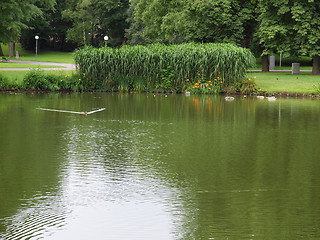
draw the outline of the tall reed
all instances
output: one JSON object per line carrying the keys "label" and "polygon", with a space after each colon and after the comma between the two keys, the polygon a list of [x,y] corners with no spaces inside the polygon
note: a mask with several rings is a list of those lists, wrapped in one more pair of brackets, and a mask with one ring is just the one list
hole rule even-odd
{"label": "tall reed", "polygon": [[204,44],[198,43],[185,43],[187,44],[173,45],[152,44],[145,46],[126,46],[122,48],[110,48],[106,47],[97,49],[92,47],[86,47],[75,52],[75,61],[78,70],[85,78],[87,82],[87,86],[92,88],[113,87],[118,84],[116,79],[121,75],[125,75],[134,79],[143,77],[147,85],[155,86],[161,84],[161,75],[163,70],[169,67],[174,71],[174,86],[182,86],[185,82],[186,78],[191,78],[199,74],[207,78],[212,78],[220,72],[220,75],[224,81],[224,85],[230,85],[246,77],[246,70],[255,64],[255,58],[249,50],[230,44],[222,44],[208,43]]}

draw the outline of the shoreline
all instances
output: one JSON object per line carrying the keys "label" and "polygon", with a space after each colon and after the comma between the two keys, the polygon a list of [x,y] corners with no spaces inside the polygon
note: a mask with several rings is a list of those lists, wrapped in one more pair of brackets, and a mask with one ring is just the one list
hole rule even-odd
{"label": "shoreline", "polygon": [[[38,93],[41,94],[60,93],[64,93],[68,94],[73,93],[107,93],[130,94],[146,94],[169,95],[186,95],[186,92],[180,92],[176,93],[172,92],[126,92],[116,91],[100,90],[78,91],[66,90],[52,91],[40,90],[28,89],[24,89],[10,90],[0,89],[0,94],[34,94]],[[298,99],[308,98],[312,99],[316,98],[318,99],[320,98],[320,94],[292,94],[284,92],[284,93],[262,94],[252,94],[248,95],[246,94],[242,94],[239,92],[233,93],[229,93],[223,92],[225,93],[213,94],[192,94],[188,96],[217,96],[215,95],[224,96],[237,96],[246,98],[249,97],[255,97],[260,96],[269,97],[274,96],[278,98],[294,98]]]}

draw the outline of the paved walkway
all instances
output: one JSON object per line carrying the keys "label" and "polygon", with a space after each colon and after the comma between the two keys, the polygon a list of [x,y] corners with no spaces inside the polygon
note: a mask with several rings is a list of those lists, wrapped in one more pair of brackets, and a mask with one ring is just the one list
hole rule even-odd
{"label": "paved walkway", "polygon": [[[31,61],[24,61],[10,60],[6,60],[8,61],[3,61],[1,62],[14,63],[30,64],[39,65],[46,65],[57,66],[61,66],[61,68],[41,68],[41,70],[73,70],[75,69],[75,65],[74,64],[62,63],[45,62]],[[0,71],[27,71],[33,68],[0,68]]]}
{"label": "paved walkway", "polygon": [[[292,72],[292,70],[271,70],[268,72]],[[262,72],[262,70],[247,70],[247,72]],[[300,70],[300,72],[312,72],[312,70]]]}

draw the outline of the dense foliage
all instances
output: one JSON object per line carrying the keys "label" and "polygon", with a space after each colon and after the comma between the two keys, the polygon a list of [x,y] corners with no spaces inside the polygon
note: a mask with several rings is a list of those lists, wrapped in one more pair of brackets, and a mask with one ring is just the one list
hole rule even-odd
{"label": "dense foliage", "polygon": [[83,83],[83,79],[79,75],[78,73],[67,74],[63,75],[49,74],[45,73],[42,69],[33,69],[29,71],[24,77],[22,82],[16,81],[11,80],[6,77],[0,73],[0,90],[5,90],[12,91],[10,90],[44,91],[79,91],[86,90]]}
{"label": "dense foliage", "polygon": [[[298,55],[313,57],[313,74],[320,74],[319,68],[320,60],[320,1],[312,0],[303,0],[299,1],[287,0],[180,0],[173,1],[167,0],[42,0],[16,1],[2,0],[0,6],[0,42],[5,43],[20,41],[26,48],[34,49],[34,35],[40,35],[39,45],[43,48],[47,47],[62,50],[72,49],[86,45],[100,47],[105,45],[103,37],[107,35],[109,37],[108,46],[116,47],[127,44],[139,44],[144,45],[152,43],[177,44],[190,42],[207,43],[231,43],[251,49],[256,56],[262,56],[264,69],[268,69],[268,55],[274,55],[282,52],[286,55]],[[14,54],[14,44],[11,44],[11,55]],[[1,46],[0,55],[2,55]]]}
{"label": "dense foliage", "polygon": [[231,44],[204,44],[188,43],[190,44],[171,45],[167,46],[162,44],[153,44],[145,46],[128,46],[117,49],[105,47],[98,49],[87,47],[76,52],[75,55],[75,60],[78,70],[85,78],[87,82],[87,86],[93,88],[99,88],[103,87],[116,88],[123,77],[127,76],[135,83],[137,79],[143,78],[147,85],[153,89],[174,87],[181,90],[185,83],[186,79],[193,78],[199,74],[206,79],[214,79],[218,73],[223,80],[224,85],[230,85],[242,79],[246,76],[246,70],[251,66],[255,64],[255,59],[251,52],[247,49],[241,48]]}
{"label": "dense foliage", "polygon": [[135,9],[134,20],[144,25],[143,34],[152,41],[160,41],[172,43],[179,43],[187,41],[208,42],[225,42],[245,45],[245,40],[248,38],[247,33],[250,27],[247,23],[253,19],[254,4],[249,1],[233,0],[195,0],[179,0],[175,1],[165,0],[132,0],[131,2],[135,4]]}

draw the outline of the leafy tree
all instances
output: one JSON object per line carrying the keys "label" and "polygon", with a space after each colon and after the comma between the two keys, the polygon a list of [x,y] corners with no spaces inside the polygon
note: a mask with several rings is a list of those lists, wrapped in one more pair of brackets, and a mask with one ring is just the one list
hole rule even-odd
{"label": "leafy tree", "polygon": [[72,22],[73,22],[73,26],[67,31],[67,40],[75,43],[79,45],[83,44],[87,44],[89,36],[91,33],[93,26],[94,16],[93,18],[92,11],[91,0],[70,0],[67,7],[62,13],[63,18]]}
{"label": "leafy tree", "polygon": [[55,5],[55,9],[43,9],[44,14],[40,17],[29,22],[29,28],[22,31],[21,39],[21,43],[24,49],[33,50],[35,46],[34,41],[35,43],[34,37],[36,34],[40,36],[39,44],[41,47],[57,49],[58,50],[72,50],[76,47],[74,44],[66,43],[66,33],[69,28],[72,27],[72,22],[62,18],[62,11],[65,10],[69,0],[56,0],[57,4]]}
{"label": "leafy tree", "polygon": [[197,0],[195,1],[189,1],[187,7],[188,8],[189,22],[187,27],[189,39],[206,42],[228,42],[240,44],[244,37],[244,23],[251,19],[252,9],[249,8],[249,4],[241,5],[241,1],[231,0],[207,0],[205,1]]}
{"label": "leafy tree", "polygon": [[312,56],[313,62],[312,74],[320,74],[320,69],[319,71],[320,63],[320,2],[316,0],[305,0],[303,1],[293,1],[291,9],[292,19],[294,20],[294,24],[293,29],[296,35],[294,39],[295,46],[295,50],[302,55]]}
{"label": "leafy tree", "polygon": [[255,33],[259,41],[262,51],[262,71],[268,71],[268,55],[274,54],[282,51],[287,53],[294,54],[294,45],[293,40],[295,36],[293,29],[294,27],[294,22],[292,21],[291,8],[291,1],[285,0],[280,0],[276,1],[270,0],[259,0],[257,7],[258,15],[258,27],[256,33]]}
{"label": "leafy tree", "polygon": [[277,53],[281,51],[285,52],[293,56],[304,55],[313,57],[313,74],[320,74],[319,68],[320,64],[320,2],[315,0],[303,0],[299,1],[289,0],[279,0],[275,1],[271,0],[259,0],[258,7],[259,16],[258,19],[258,28],[256,34],[259,40],[260,45],[262,48],[262,64],[263,71],[268,71],[268,55]]}
{"label": "leafy tree", "polygon": [[145,26],[143,23],[136,21],[135,20],[135,11],[137,3],[132,3],[129,5],[127,22],[129,26],[129,28],[125,29],[126,33],[125,32],[125,36],[128,40],[128,42],[127,43],[131,45],[144,44],[148,43],[148,39],[144,36]]}
{"label": "leafy tree", "polygon": [[153,41],[178,42],[194,41],[199,42],[230,42],[245,45],[245,40],[252,31],[247,23],[253,21],[254,5],[251,1],[239,0],[179,0],[175,1],[165,0],[132,0],[131,2],[135,4],[135,21],[144,25],[144,35]]}
{"label": "leafy tree", "polygon": [[125,36],[125,29],[129,27],[128,23],[125,21],[128,17],[129,1],[127,0],[93,0],[94,12],[97,16],[97,21],[96,32],[97,36],[101,36],[101,39],[103,39],[103,36],[107,35],[111,38],[110,41],[111,44],[116,45],[125,44],[126,41]]}
{"label": "leafy tree", "polygon": [[69,3],[69,7],[62,13],[65,18],[73,21],[73,26],[67,32],[67,40],[74,42],[80,45],[91,44],[97,46],[103,44],[103,37],[107,34],[110,38],[110,43],[113,45],[119,45],[124,41],[125,29],[129,27],[126,21],[127,15],[127,11],[129,7],[129,0],[123,0],[71,0]]}
{"label": "leafy tree", "polygon": [[[39,1],[35,0],[31,0],[27,1],[23,0],[18,0],[14,1],[10,0],[2,0],[0,6],[0,42],[8,43],[9,42],[16,42],[20,38],[22,29],[28,28],[28,22],[31,20],[41,16],[42,12],[40,8],[35,4],[38,3],[42,6],[54,7],[55,1],[53,0],[43,0]],[[9,51],[12,52],[12,47]],[[12,43],[11,46],[15,46]]]}

